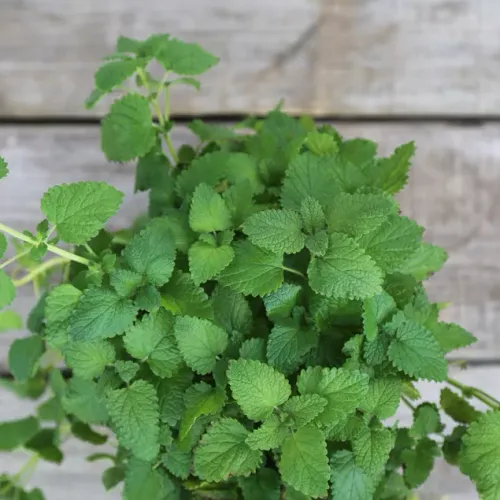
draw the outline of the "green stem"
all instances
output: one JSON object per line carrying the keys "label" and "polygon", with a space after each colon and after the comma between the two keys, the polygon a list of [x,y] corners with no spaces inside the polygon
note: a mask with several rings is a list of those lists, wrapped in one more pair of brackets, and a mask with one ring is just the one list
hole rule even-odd
{"label": "green stem", "polygon": [[[88,266],[90,265],[90,261],[87,259],[57,247],[53,245],[47,244],[47,248],[50,252],[65,258],[67,260],[69,260]],[[38,245],[40,243],[28,236],[0,223],[0,231],[1,231],[15,238],[23,241],[34,246]]]}
{"label": "green stem", "polygon": [[404,396],[402,396],[401,399],[406,406],[411,410],[414,412],[416,410],[415,406],[411,403],[409,399]]}
{"label": "green stem", "polygon": [[297,270],[286,266],[282,266],[282,268],[283,270],[291,273],[301,277],[305,279],[306,277],[304,274]]}
{"label": "green stem", "polygon": [[18,254],[7,260],[3,263],[0,265],[0,269],[2,269],[15,262],[19,259],[26,255],[30,253],[31,249],[29,249],[25,251]]}
{"label": "green stem", "polygon": [[84,247],[91,256],[97,257],[97,255],[88,244],[89,243],[85,243],[84,246]]}
{"label": "green stem", "polygon": [[15,287],[19,287],[24,285],[30,282],[36,278],[40,275],[46,272],[52,268],[67,263],[67,259],[62,257],[58,257],[44,262],[35,268],[23,277],[18,280],[15,280],[13,283]]}
{"label": "green stem", "polygon": [[464,396],[472,396],[481,401],[488,406],[493,409],[500,409],[500,401],[480,389],[475,388],[461,383],[454,379],[448,377],[446,381],[447,383],[461,391]]}

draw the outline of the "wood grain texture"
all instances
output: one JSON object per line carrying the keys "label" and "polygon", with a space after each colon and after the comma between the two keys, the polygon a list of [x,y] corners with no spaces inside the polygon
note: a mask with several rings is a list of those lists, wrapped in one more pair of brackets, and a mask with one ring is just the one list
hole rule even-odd
{"label": "wood grain texture", "polygon": [[[169,32],[188,41],[197,41],[222,58],[221,65],[204,76],[201,93],[176,90],[173,108],[176,113],[206,113],[265,112],[283,97],[288,109],[323,115],[497,115],[500,107],[500,95],[497,90],[500,73],[499,6],[497,0],[233,0],[144,0],[139,8],[136,0],[89,0],[77,3],[58,0],[1,0],[0,9],[0,116],[92,116],[81,106],[92,85],[92,77],[100,58],[111,51],[119,33],[142,38],[154,32]],[[107,108],[104,103],[94,113],[101,114]]]}
{"label": "wood grain texture", "polygon": [[[100,476],[106,465],[105,463],[89,463],[84,460],[86,456],[97,451],[107,451],[107,446],[97,448],[75,440],[71,440],[64,444],[65,460],[61,466],[40,462],[30,484],[42,488],[46,494],[47,500],[66,500],[70,490],[72,500],[85,500],[89,498],[96,500],[116,500],[120,497],[118,489],[106,494],[100,483]],[[421,489],[421,500],[476,500],[478,497],[471,481],[457,470],[440,460],[433,473],[426,484]],[[457,379],[468,385],[479,386],[496,397],[500,397],[500,388],[497,382],[500,376],[500,368],[472,368],[468,370],[454,373]],[[0,389],[0,421],[24,417],[33,412],[35,403],[18,399],[4,389]],[[0,454],[0,472],[16,473],[27,459],[26,454],[20,452],[12,454]],[[421,383],[419,387],[423,401],[439,401],[440,384],[432,383]],[[402,426],[410,426],[412,422],[411,412],[405,407],[401,407],[396,416]],[[446,417],[444,421],[448,431],[452,429],[454,424]],[[478,408],[482,408],[479,403]]]}
{"label": "wood grain texture", "polygon": [[[500,320],[500,232],[500,125],[467,127],[433,124],[401,125],[403,124],[340,124],[339,129],[346,137],[363,136],[381,143],[381,154],[389,153],[395,146],[414,139],[417,145],[417,153],[409,185],[400,197],[403,211],[427,228],[425,238],[444,247],[449,253],[449,260],[444,269],[429,281],[428,288],[433,299],[452,302],[451,306],[443,311],[443,319],[460,323],[480,339],[474,346],[452,355],[456,358],[500,360],[500,338],[497,331]],[[41,217],[39,202],[42,193],[50,186],[57,183],[92,179],[110,181],[127,195],[122,209],[109,225],[119,229],[145,208],[145,197],[132,195],[134,165],[106,164],[99,149],[99,130],[94,127],[0,127],[0,153],[10,162],[11,174],[0,183],[0,212],[2,221],[18,229],[33,229]],[[22,288],[13,307],[24,314],[34,301],[29,288]],[[5,362],[8,345],[18,333],[0,335],[0,366]],[[185,128],[179,127],[172,133],[175,144],[192,140],[192,136]]]}

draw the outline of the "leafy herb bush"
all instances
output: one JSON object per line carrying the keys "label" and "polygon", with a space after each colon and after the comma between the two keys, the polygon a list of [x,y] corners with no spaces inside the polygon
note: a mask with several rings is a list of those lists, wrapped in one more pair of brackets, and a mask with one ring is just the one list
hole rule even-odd
{"label": "leafy herb bush", "polygon": [[[483,499],[500,499],[500,403],[485,393],[448,378],[446,353],[473,343],[474,337],[458,325],[439,321],[440,303],[431,303],[421,282],[445,263],[445,251],[422,240],[423,227],[401,214],[394,195],[406,185],[414,143],[403,144],[388,158],[376,157],[377,144],[365,139],[344,139],[331,125],[316,126],[310,118],[295,119],[275,109],[263,119],[250,118],[232,128],[194,120],[189,126],[199,144],[175,149],[170,138],[169,93],[177,83],[199,88],[196,76],[216,64],[217,59],[197,45],[184,43],[164,35],[155,35],[143,41],[120,37],[116,51],[98,69],[88,108],[109,92],[122,91],[102,123],[102,150],[110,162],[137,161],[135,190],[149,192],[149,212],[126,229],[111,233],[102,227],[121,205],[123,194],[104,182],[79,182],[51,187],[40,201],[45,218],[33,232],[19,232],[0,223],[0,229],[13,239],[15,254],[0,266],[0,308],[12,303],[17,287],[31,282],[40,297],[26,324],[33,335],[13,341],[8,360],[13,380],[1,383],[22,397],[42,400],[35,415],[0,424],[0,450],[27,449],[32,456],[19,474],[0,479],[0,498],[41,500],[42,491],[24,491],[23,480],[38,459],[61,463],[61,444],[71,436],[99,445],[116,436],[115,453],[96,453],[87,459],[111,462],[101,478],[107,490],[124,481],[124,497],[130,500],[204,498],[258,500],[293,500],[329,497],[338,500],[403,500],[425,481],[439,455],[473,478]],[[415,382],[422,379],[445,383],[439,404],[414,402],[420,398]],[[413,425],[408,429],[388,422],[402,401],[413,410]],[[8,308],[0,316],[0,329],[21,328],[21,319]],[[445,435],[440,410],[456,421],[456,427]],[[164,69],[164,77],[156,80],[147,69],[153,61]],[[484,413],[474,409],[467,399],[477,398],[492,409]],[[6,252],[7,240],[0,232],[0,256]],[[0,178],[8,173],[6,162],[0,161]],[[63,358],[69,369],[64,378],[59,369]],[[134,77],[138,89],[123,86]]]}

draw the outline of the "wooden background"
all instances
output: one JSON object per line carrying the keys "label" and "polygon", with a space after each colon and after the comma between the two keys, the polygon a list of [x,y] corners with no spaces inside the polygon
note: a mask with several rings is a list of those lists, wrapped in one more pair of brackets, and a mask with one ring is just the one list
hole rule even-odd
{"label": "wooden background", "polygon": [[[454,302],[442,315],[446,320],[459,322],[478,336],[478,343],[464,352],[454,353],[455,358],[469,360],[469,370],[458,375],[465,381],[485,387],[500,397],[500,263],[500,3],[496,0],[140,0],[0,0],[0,154],[10,162],[11,175],[0,184],[0,220],[19,229],[32,227],[40,219],[39,198],[47,187],[57,182],[91,179],[108,180],[129,195],[122,211],[110,224],[118,228],[143,208],[143,198],[131,196],[133,165],[107,164],[99,150],[98,120],[108,106],[105,102],[90,113],[81,105],[92,86],[92,76],[100,57],[112,51],[117,35],[144,37],[153,32],[169,32],[188,41],[198,41],[223,59],[220,65],[202,79],[202,91],[175,89],[173,111],[182,118],[173,135],[176,143],[193,140],[183,124],[193,113],[213,120],[230,122],[246,112],[262,114],[284,97],[286,109],[295,113],[309,113],[338,127],[344,136],[363,136],[380,142],[382,154],[409,140],[415,140],[418,148],[409,188],[400,196],[404,211],[427,227],[426,238],[446,248],[451,256],[443,271],[430,280],[429,289],[434,299]],[[43,466],[34,478],[34,483],[46,486],[48,500],[66,499],[69,487],[74,500],[118,498],[118,494],[104,495],[99,484],[99,467],[84,462],[86,448],[71,441],[67,447],[68,460],[60,467]],[[477,499],[471,483],[443,465],[424,488],[426,498],[457,500]],[[31,409],[0,388],[0,420],[26,415]],[[0,369],[4,374],[8,344],[21,332],[0,334]],[[16,471],[26,457],[0,455],[0,470]],[[14,308],[25,313],[34,302],[29,290],[21,290]],[[437,399],[437,384],[422,385],[425,396]],[[406,423],[409,417],[403,410],[400,417]]]}

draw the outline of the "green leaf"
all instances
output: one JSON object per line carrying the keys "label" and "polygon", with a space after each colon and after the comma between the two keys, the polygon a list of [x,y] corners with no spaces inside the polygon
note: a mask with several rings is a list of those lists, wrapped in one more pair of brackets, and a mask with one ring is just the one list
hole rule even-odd
{"label": "green leaf", "polygon": [[279,470],[284,481],[297,490],[305,494],[316,498],[326,496],[328,488],[329,472],[326,442],[323,434],[319,429],[312,427],[302,427],[284,441],[282,448],[282,453],[279,465]]}
{"label": "green leaf", "polygon": [[344,419],[358,408],[368,391],[368,383],[369,379],[367,375],[355,370],[347,370],[340,368],[332,368],[310,367],[301,372],[297,381],[297,388],[302,395],[309,394],[316,394],[326,399],[328,403],[323,412],[317,417],[316,422],[326,425],[330,424],[335,421]]}
{"label": "green leaf", "polygon": [[191,122],[188,127],[194,134],[198,136],[200,140],[204,142],[221,141],[232,139],[237,139],[239,136],[232,129],[222,125],[206,123],[201,120],[197,119]]}
{"label": "green leaf", "polygon": [[269,365],[273,366],[279,370],[285,372],[290,372],[297,368],[303,356],[309,351],[317,345],[318,337],[316,332],[312,330],[304,330],[299,328],[293,321],[281,324],[276,324],[273,328],[269,336],[267,346],[267,358]]}
{"label": "green leaf", "polygon": [[88,443],[96,445],[100,445],[106,443],[108,436],[104,434],[97,433],[88,425],[81,422],[74,422],[71,426],[71,431],[73,435],[79,439]]}
{"label": "green leaf", "polygon": [[3,233],[0,233],[0,258],[3,257],[6,251],[8,245],[7,240]]}
{"label": "green leaf", "polygon": [[146,98],[136,93],[129,93],[117,100],[111,105],[110,112],[102,121],[101,128],[101,148],[109,161],[126,162],[145,155],[153,148],[156,140],[156,133],[152,123],[152,115],[149,104]]}
{"label": "green leaf", "polygon": [[264,362],[266,361],[266,344],[264,339],[258,338],[252,338],[243,342],[240,348],[239,354],[240,358],[254,360]]}
{"label": "green leaf", "polygon": [[40,428],[38,420],[34,417],[28,417],[23,419],[3,422],[0,423],[0,451],[4,452],[7,451],[12,451],[28,442],[32,437],[36,435]]}
{"label": "green leaf", "polygon": [[137,309],[130,300],[121,297],[111,290],[95,288],[91,288],[86,290],[78,302],[69,322],[69,332],[75,341],[86,341],[103,339],[119,335],[130,327],[135,319],[137,313]]}
{"label": "green leaf", "polygon": [[202,183],[197,186],[194,192],[189,215],[189,223],[192,230],[201,233],[207,233],[215,231],[222,231],[231,228],[232,224],[231,218],[231,214],[220,194],[216,193],[211,186]]}
{"label": "green leaf", "polygon": [[314,155],[322,157],[323,156],[329,156],[334,154],[338,152],[339,148],[333,136],[327,133],[322,133],[316,130],[308,133],[305,143],[307,147]]}
{"label": "green leaf", "polygon": [[294,211],[288,210],[264,210],[253,215],[244,222],[243,227],[243,231],[249,238],[252,243],[260,247],[275,253],[287,253],[291,254],[299,252],[304,246],[305,238],[301,231],[302,225],[300,215]]}
{"label": "green leaf", "polygon": [[49,189],[43,196],[41,202],[41,209],[49,221],[57,227],[57,232],[60,239],[68,243],[83,244],[98,234],[107,220],[117,212],[123,200],[123,194],[105,182],[86,181],[55,186]]}
{"label": "green leaf", "polygon": [[179,271],[175,271],[170,280],[162,289],[161,305],[175,315],[180,315],[195,316],[213,320],[213,312],[212,305],[204,289],[194,284],[189,274]]}
{"label": "green leaf", "polygon": [[303,202],[306,198],[311,197],[317,200],[323,208],[328,207],[334,197],[341,189],[337,182],[330,166],[330,158],[319,158],[310,153],[306,153],[298,156],[293,160],[286,172],[286,176],[283,185],[281,197],[281,204],[283,208],[299,211]]}
{"label": "green leaf", "polygon": [[126,388],[109,391],[108,396],[107,407],[115,428],[118,440],[122,446],[130,450],[136,458],[146,461],[154,461],[159,450],[159,405],[156,390],[151,384],[143,380],[138,380]]}
{"label": "green leaf", "polygon": [[191,472],[193,459],[192,452],[179,449],[175,445],[169,449],[166,453],[162,455],[162,462],[169,472],[180,479],[187,479]]}
{"label": "green leaf", "polygon": [[330,205],[327,217],[328,227],[330,232],[337,232],[344,233],[352,237],[359,237],[370,233],[377,228],[391,215],[397,215],[397,208],[391,199],[383,195],[338,193],[334,198]]}
{"label": "green leaf", "polygon": [[125,474],[124,489],[124,497],[128,500],[143,500],[146,498],[149,500],[163,500],[165,491],[164,480],[158,469],[154,469],[150,463],[133,457],[128,461]]}
{"label": "green leaf", "polygon": [[402,454],[402,456],[404,463],[404,476],[406,484],[411,488],[416,488],[424,483],[427,479],[434,466],[434,461],[436,456],[439,456],[439,449],[436,443],[432,440],[427,438],[422,438],[418,443],[414,450],[410,449],[405,449]]}
{"label": "green leaf", "polygon": [[326,231],[319,231],[313,235],[309,235],[305,240],[305,244],[308,249],[314,256],[319,257],[323,257],[327,253],[328,249],[329,239],[328,235]]}
{"label": "green leaf", "polygon": [[16,290],[11,280],[4,271],[0,269],[0,308],[3,308],[11,304],[14,299],[16,295]]}
{"label": "green leaf", "polygon": [[38,365],[39,360],[45,350],[43,339],[39,335],[35,335],[28,337],[14,340],[9,349],[8,361],[9,369],[16,380],[20,382],[25,382],[33,376]]}
{"label": "green leaf", "polygon": [[66,361],[69,367],[73,369],[75,375],[84,379],[92,379],[102,374],[106,366],[114,364],[115,358],[115,351],[113,346],[109,341],[101,340],[87,342],[72,342],[65,346],[64,353]]}
{"label": "green leaf", "polygon": [[373,477],[378,477],[383,473],[391,451],[395,442],[395,435],[391,430],[383,427],[377,428],[362,427],[360,431],[355,437],[352,442],[352,446],[356,464]]}
{"label": "green leaf", "polygon": [[373,161],[377,151],[377,144],[370,140],[358,138],[343,141],[340,146],[340,155],[354,165],[360,167],[366,167]]}
{"label": "green leaf", "polygon": [[139,289],[135,297],[135,304],[139,309],[144,310],[150,312],[156,312],[160,308],[161,302],[161,297],[160,293],[156,287],[150,284],[147,284]]}
{"label": "green leaf", "polygon": [[191,368],[201,375],[206,374],[214,370],[217,358],[226,348],[228,340],[227,333],[218,326],[207,320],[193,317],[184,316],[176,318],[174,332],[180,351],[186,362]]}
{"label": "green leaf", "polygon": [[123,339],[124,344],[127,351],[130,355],[139,360],[147,362],[153,372],[158,376],[162,378],[167,378],[173,376],[180,368],[182,364],[182,357],[177,347],[173,333],[173,316],[166,309],[161,309],[153,314],[145,315],[131,328],[127,331]]}
{"label": "green leaf", "polygon": [[305,231],[310,234],[313,234],[322,229],[326,226],[326,219],[322,208],[319,202],[315,198],[307,197],[301,202],[300,212],[303,226]]}
{"label": "green leaf", "polygon": [[331,297],[355,299],[361,299],[369,297],[381,292],[381,286],[383,277],[382,272],[368,255],[350,238],[340,233],[332,233],[329,238],[329,248],[324,257],[313,257],[308,268],[308,274],[311,288],[319,294]]}
{"label": "green leaf", "polygon": [[170,71],[182,75],[197,75],[205,72],[218,63],[219,59],[203,49],[201,46],[195,43],[186,43],[176,39],[170,39],[165,41],[161,44],[160,49],[155,55],[156,59],[162,64],[166,71]]}
{"label": "green leaf", "polygon": [[260,466],[262,458],[261,452],[250,448],[245,441],[249,434],[248,430],[236,420],[225,418],[216,422],[203,437],[195,451],[194,466],[196,475],[205,481],[222,481],[231,476],[247,476],[252,473]]}
{"label": "green leaf", "polygon": [[124,60],[109,61],[99,68],[95,75],[95,84],[98,89],[103,92],[109,92],[119,85],[123,84],[127,79],[133,75],[140,64],[140,61],[133,59],[126,59]]}
{"label": "green leaf", "polygon": [[401,391],[401,383],[399,379],[390,377],[386,377],[374,380],[370,380],[368,390],[360,405],[361,410],[382,420],[392,417],[396,412],[400,403]]}
{"label": "green leaf", "polygon": [[385,192],[393,194],[401,190],[405,185],[408,179],[408,172],[411,165],[410,161],[415,152],[415,147],[414,142],[409,142],[397,148],[391,156],[378,161],[375,167],[373,174],[375,181],[374,185],[384,190]]}
{"label": "green leaf", "polygon": [[0,179],[4,178],[8,173],[9,171],[7,167],[7,162],[3,159],[5,158],[0,157]]}
{"label": "green leaf", "polygon": [[414,413],[414,421],[409,433],[410,437],[417,438],[421,438],[433,433],[439,433],[443,430],[444,426],[442,425],[439,411],[436,405],[429,403],[423,403],[417,407]]}
{"label": "green leaf", "polygon": [[230,264],[234,257],[234,250],[228,245],[224,245],[217,247],[198,241],[191,246],[188,253],[189,261],[189,267],[191,274],[194,283],[198,284],[203,283],[213,278],[217,275]]}
{"label": "green leaf", "polygon": [[411,275],[418,280],[423,280],[427,278],[432,274],[440,270],[448,258],[446,251],[440,247],[426,242],[422,242],[414,253],[413,253],[399,266],[398,271],[404,274]]}
{"label": "green leaf", "polygon": [[240,478],[239,481],[240,488],[242,489],[244,500],[252,500],[256,499],[263,500],[280,500],[280,489],[281,485],[280,478],[276,471],[268,468],[261,468],[253,475],[247,478]]}
{"label": "green leaf", "polygon": [[411,320],[405,320],[398,325],[395,331],[395,336],[390,342],[388,351],[388,355],[394,366],[411,377],[414,377],[437,381],[445,381],[447,374],[447,363],[442,350],[432,334],[426,328]]}
{"label": "green leaf", "polygon": [[306,425],[323,412],[328,403],[328,401],[324,398],[315,394],[305,394],[307,395],[294,396],[284,403],[282,409],[291,416],[295,425],[299,427]]}
{"label": "green leaf", "polygon": [[363,311],[362,315],[363,319],[363,331],[365,336],[368,341],[372,341],[378,336],[379,327],[388,317],[392,313],[396,311],[396,305],[394,300],[391,295],[384,291],[366,299],[363,302]]}
{"label": "green leaf", "polygon": [[184,395],[186,390],[191,386],[193,377],[193,372],[185,367],[171,378],[163,380],[158,387],[158,391],[160,402],[160,417],[161,421],[166,423],[171,426],[175,426],[180,419],[184,410]]}
{"label": "green leaf", "polygon": [[15,330],[19,330],[23,327],[23,323],[21,317],[15,311],[7,310],[0,312],[0,333],[7,331]]}
{"label": "green leaf", "polygon": [[215,321],[218,325],[225,329],[228,334],[240,334],[245,335],[250,332],[252,325],[252,312],[248,303],[243,295],[225,287],[219,286],[213,292],[212,297]]}
{"label": "green leaf", "polygon": [[262,249],[245,240],[246,241],[239,241],[234,245],[235,257],[229,266],[223,270],[219,277],[220,283],[246,295],[258,296],[262,296],[276,290],[283,281],[282,256],[270,252]]}
{"label": "green leaf", "polygon": [[156,286],[163,286],[170,278],[174,269],[175,249],[175,244],[170,230],[168,226],[164,224],[162,219],[158,219],[153,221],[150,225],[139,233],[132,239],[123,252],[123,256],[128,265],[137,273],[144,275],[149,282]]}
{"label": "green leaf", "polygon": [[460,423],[471,423],[476,421],[481,416],[481,412],[477,410],[466,400],[454,392],[447,388],[441,389],[440,400],[440,405],[444,412],[454,420]]}
{"label": "green leaf", "polygon": [[113,466],[103,471],[101,478],[104,487],[107,492],[115,487],[125,479],[125,472],[122,466]]}
{"label": "green leaf", "polygon": [[179,433],[179,440],[182,441],[187,435],[198,418],[204,415],[212,415],[217,414],[224,404],[225,400],[225,393],[218,388],[214,388],[208,384],[201,382],[190,387],[186,392],[184,397],[185,407],[184,414],[182,418]]}
{"label": "green leaf", "polygon": [[144,279],[142,275],[127,269],[114,269],[110,275],[110,283],[111,285],[121,297],[127,298],[132,296],[143,283]]}
{"label": "green leaf", "polygon": [[265,420],[259,428],[255,430],[247,437],[246,442],[252,450],[262,450],[266,451],[272,449],[279,448],[290,434],[290,428],[285,425],[284,424],[277,415],[273,414]]}
{"label": "green leaf", "polygon": [[357,238],[358,245],[386,272],[394,272],[417,250],[420,244],[423,231],[422,227],[406,217],[401,216],[391,215],[377,229]]}
{"label": "green leaf", "polygon": [[375,489],[375,485],[371,476],[356,464],[353,453],[347,450],[344,450],[333,453],[330,463],[331,467],[332,493],[334,498],[345,500],[372,500]]}
{"label": "green leaf", "polygon": [[63,284],[56,287],[50,291],[45,300],[45,317],[47,322],[50,323],[62,322],[67,320],[71,317],[72,313],[82,294],[82,292],[70,284]]}
{"label": "green leaf", "polygon": [[472,334],[460,326],[454,323],[440,322],[429,326],[429,327],[441,349],[446,353],[448,353],[456,349],[466,347],[476,342],[478,340]]}
{"label": "green leaf", "polygon": [[131,380],[135,377],[138,372],[140,367],[137,363],[130,361],[125,361],[119,360],[115,362],[115,368],[117,372],[120,377],[125,383],[129,384]]}
{"label": "green leaf", "polygon": [[460,456],[462,448],[462,438],[466,433],[468,429],[465,425],[461,425],[454,428],[450,435],[445,436],[444,441],[442,447],[443,456],[448,464],[455,466],[459,465]]}
{"label": "green leaf", "polygon": [[108,419],[108,415],[103,395],[98,392],[98,388],[96,383],[92,381],[82,379],[74,376],[67,384],[66,391],[62,401],[63,406],[66,412],[75,416],[84,423],[91,424],[104,424]]}
{"label": "green leaf", "polygon": [[301,290],[301,286],[288,283],[283,283],[277,290],[263,297],[267,315],[271,320],[281,319],[290,317],[293,309],[296,305]]}
{"label": "green leaf", "polygon": [[233,397],[241,408],[247,417],[253,420],[263,420],[270,416],[275,407],[279,406],[289,399],[291,392],[291,388],[284,375],[275,370],[266,364],[258,361],[241,359],[237,360],[231,360],[227,374]]}

